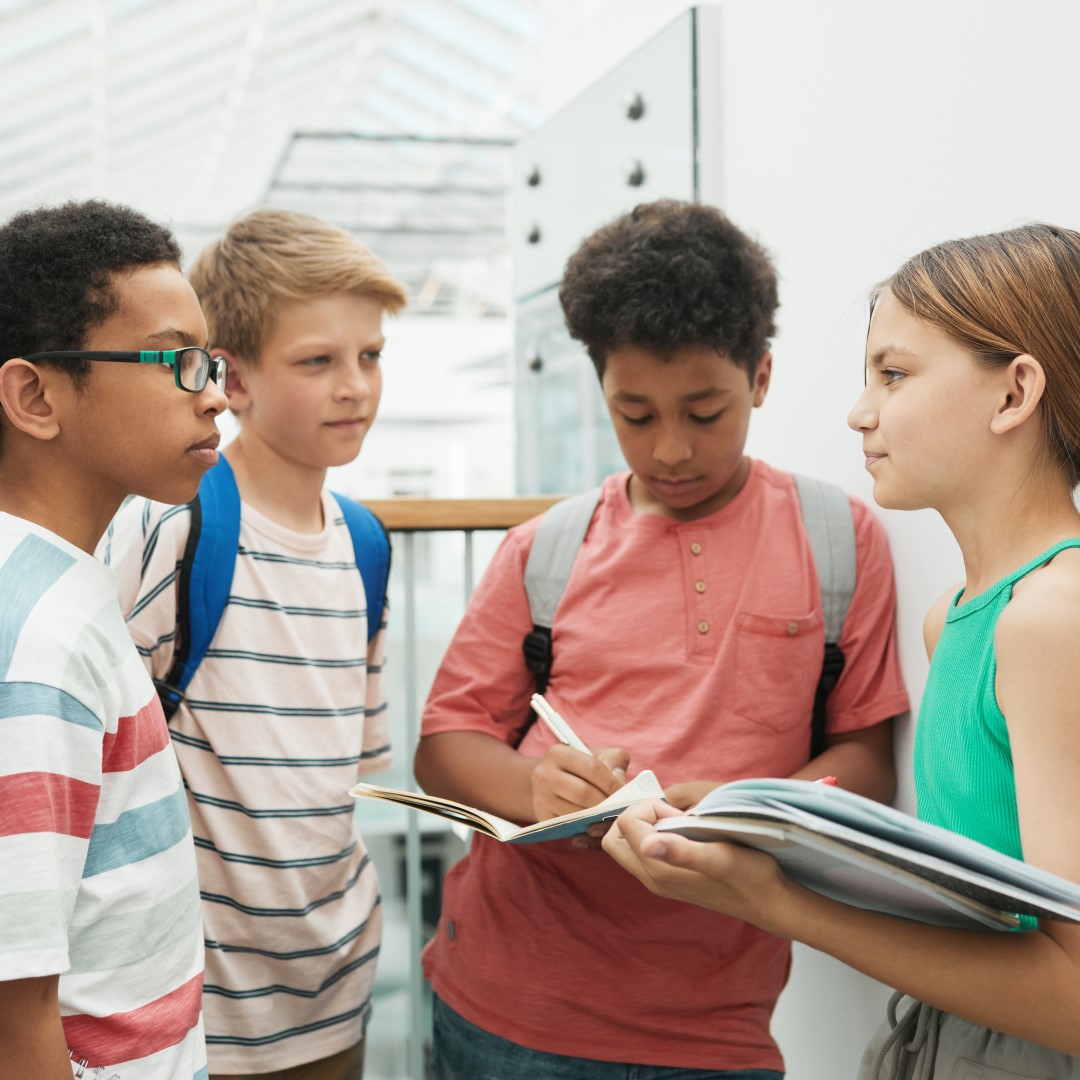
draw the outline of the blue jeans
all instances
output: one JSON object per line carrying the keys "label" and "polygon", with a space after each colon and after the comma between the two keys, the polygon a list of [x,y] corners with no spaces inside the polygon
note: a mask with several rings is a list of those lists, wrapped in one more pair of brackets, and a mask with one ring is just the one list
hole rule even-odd
{"label": "blue jeans", "polygon": [[717,1071],[609,1062],[547,1053],[530,1049],[493,1035],[470,1023],[435,996],[433,1001],[434,1019],[433,1080],[783,1080],[783,1074],[770,1070]]}

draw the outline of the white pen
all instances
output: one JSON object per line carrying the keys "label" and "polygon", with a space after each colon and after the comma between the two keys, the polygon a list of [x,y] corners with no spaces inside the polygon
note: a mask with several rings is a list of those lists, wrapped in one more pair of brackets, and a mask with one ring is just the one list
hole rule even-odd
{"label": "white pen", "polygon": [[559,713],[555,711],[542,695],[538,693],[533,693],[530,703],[532,708],[560,742],[587,754],[591,754],[590,749],[575,733]]}

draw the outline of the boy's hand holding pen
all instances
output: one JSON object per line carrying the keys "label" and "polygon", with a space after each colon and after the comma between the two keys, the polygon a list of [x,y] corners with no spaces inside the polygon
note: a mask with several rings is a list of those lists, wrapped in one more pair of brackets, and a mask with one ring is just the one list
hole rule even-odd
{"label": "boy's hand holding pen", "polygon": [[625,783],[629,754],[620,748],[605,748],[592,751],[542,695],[534,694],[531,700],[532,708],[559,742],[537,764],[532,773],[532,791],[534,812],[538,821],[583,809],[601,801]]}

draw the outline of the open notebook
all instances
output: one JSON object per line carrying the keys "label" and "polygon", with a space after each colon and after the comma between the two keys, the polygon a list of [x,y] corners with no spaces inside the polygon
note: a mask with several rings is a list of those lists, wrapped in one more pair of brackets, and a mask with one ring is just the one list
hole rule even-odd
{"label": "open notebook", "polygon": [[408,792],[360,782],[349,791],[353,797],[380,799],[406,806],[456,822],[497,840],[513,843],[529,843],[564,838],[585,832],[590,824],[614,818],[625,808],[640,800],[664,797],[662,787],[652,771],[645,770],[600,803],[579,811],[522,827],[492,814],[455,801],[418,792]]}

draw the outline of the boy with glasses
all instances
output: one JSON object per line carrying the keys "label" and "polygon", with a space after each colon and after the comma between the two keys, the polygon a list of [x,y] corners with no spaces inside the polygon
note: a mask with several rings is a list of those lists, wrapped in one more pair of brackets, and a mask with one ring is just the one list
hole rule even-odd
{"label": "boy with glasses", "polygon": [[0,228],[0,738],[0,1058],[5,1076],[70,1080],[73,1061],[96,1075],[124,1080],[197,1080],[207,1074],[201,1008],[203,960],[195,861],[182,783],[157,697],[127,633],[111,575],[91,556],[110,519],[129,493],[175,504],[190,499],[217,456],[216,417],[225,406],[223,365],[206,354],[207,328],[194,292],[179,270],[179,248],[170,232],[128,208],[93,200],[19,214]]}
{"label": "boy with glasses", "polygon": [[[381,926],[378,881],[355,825],[349,789],[357,777],[390,764],[382,670],[385,631],[369,639],[368,620],[384,621],[384,611],[370,609],[342,509],[324,487],[326,469],[354,460],[376,413],[381,391],[382,317],[403,307],[406,294],[378,260],[347,233],[306,215],[264,209],[238,221],[196,258],[189,275],[207,316],[214,353],[228,360],[228,398],[241,430],[223,453],[240,495],[239,541],[228,599],[208,649],[169,723],[187,788],[197,852],[207,952],[205,1007],[211,1076],[335,1080],[359,1077]],[[192,531],[193,511],[134,500],[117,518],[106,557],[117,572],[132,634],[149,670],[171,696],[178,623],[177,570]]]}

